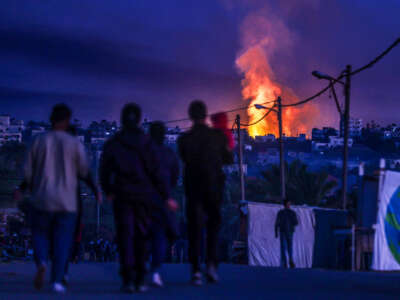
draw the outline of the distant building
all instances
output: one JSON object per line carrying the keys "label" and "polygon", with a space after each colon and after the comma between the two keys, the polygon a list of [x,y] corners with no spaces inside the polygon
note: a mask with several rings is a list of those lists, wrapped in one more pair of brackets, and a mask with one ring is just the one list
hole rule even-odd
{"label": "distant building", "polygon": [[313,128],[312,131],[312,141],[314,142],[321,141],[325,139],[325,134],[324,136],[323,130],[322,130],[318,128]]}
{"label": "distant building", "polygon": [[180,128],[177,126],[174,128],[168,128],[165,137],[165,142],[168,144],[175,144],[177,141],[182,132]]}
{"label": "distant building", "polygon": [[[329,136],[328,141],[313,141],[312,144],[312,149],[315,151],[323,151],[340,147],[343,147],[344,143],[344,139],[343,137],[335,136]],[[353,146],[353,139],[349,137],[348,142],[348,146],[351,147]]]}
{"label": "distant building", "polygon": [[0,145],[1,147],[4,143],[11,142],[16,142],[21,143],[22,141],[22,134],[25,129],[24,122],[21,120],[12,119],[10,115],[0,115]]}
{"label": "distant building", "polygon": [[302,133],[303,134],[299,134],[298,139],[297,137],[298,141],[306,141],[307,137],[306,134]]}
{"label": "distant building", "polygon": [[[349,136],[353,138],[361,137],[362,133],[363,126],[363,122],[362,119],[358,118],[350,118],[349,121]],[[340,120],[340,136],[344,136],[344,117],[342,116]]]}
{"label": "distant building", "polygon": [[92,122],[89,126],[87,131],[88,131],[89,140],[92,142],[97,142],[103,140],[105,140],[116,133],[118,129],[117,123],[115,121],[111,122],[104,120],[100,121],[102,122]]}
{"label": "distant building", "polygon": [[[331,136],[330,135],[329,140],[328,147],[330,148],[343,147],[344,143],[344,139],[343,137]],[[351,147],[352,147],[353,143],[353,139],[351,138],[349,138],[348,141],[348,146]]]}
{"label": "distant building", "polygon": [[275,135],[271,134],[266,134],[268,135],[260,136],[256,136],[255,138],[255,142],[257,143],[274,142],[276,139]]}
{"label": "distant building", "polygon": [[314,128],[312,130],[312,141],[315,142],[325,142],[325,143],[329,142],[329,137],[332,136],[338,136],[338,130],[334,129],[336,128],[328,127],[323,127],[322,129]]}
{"label": "distant building", "polygon": [[11,119],[10,115],[3,114],[5,115],[0,115],[0,125],[5,126],[6,128],[10,127]]}

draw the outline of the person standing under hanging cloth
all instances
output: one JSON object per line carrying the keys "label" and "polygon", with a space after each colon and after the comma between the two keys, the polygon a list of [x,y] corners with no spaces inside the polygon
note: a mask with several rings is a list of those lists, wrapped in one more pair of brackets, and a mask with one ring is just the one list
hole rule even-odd
{"label": "person standing under hanging cloth", "polygon": [[[34,282],[36,289],[43,288],[50,249],[52,250],[52,260],[51,281],[55,292],[61,293],[66,291],[66,287],[62,283],[64,277],[65,267],[70,255],[77,214],[77,199],[78,177],[86,178],[89,172],[88,161],[83,146],[78,139],[66,132],[69,127],[72,113],[68,106],[64,104],[59,104],[53,107],[50,119],[52,126],[52,131],[36,137],[28,153],[25,169],[24,186],[21,187],[22,191],[29,190],[31,194],[32,210],[31,216],[32,224],[32,238],[37,271]],[[15,193],[16,201],[22,197],[21,193],[18,189]],[[102,201],[100,193],[96,195],[98,201]]]}
{"label": "person standing under hanging cloth", "polygon": [[207,107],[202,101],[196,100],[190,104],[189,111],[189,116],[193,123],[192,128],[180,136],[178,143],[179,153],[184,165],[184,179],[186,198],[187,200],[186,211],[188,226],[189,248],[189,258],[192,268],[192,283],[197,286],[203,283],[200,263],[202,234],[205,220],[206,220],[206,237],[207,251],[206,264],[207,266],[206,275],[208,282],[216,282],[219,280],[217,272],[218,260],[218,237],[221,219],[221,209],[225,179],[224,173],[222,169],[224,164],[229,164],[233,162],[233,158],[232,153],[229,149],[227,137],[222,130],[211,128],[206,125]]}
{"label": "person standing under hanging cloth", "polygon": [[[166,240],[167,236],[172,243],[177,238],[177,228],[178,226],[175,213],[170,212],[165,212],[167,213],[154,218],[152,229],[151,246],[150,244],[151,252],[151,266],[152,282],[154,286],[163,287],[163,281],[160,274],[160,269],[165,259],[168,241]],[[160,121],[155,121],[150,124],[149,132],[152,139],[155,143],[161,159],[161,167],[165,169],[168,181],[170,184],[170,189],[173,190],[177,184],[179,176],[179,161],[174,151],[169,147],[164,144],[166,129],[165,125]]]}
{"label": "person standing under hanging cloth", "polygon": [[285,199],[284,204],[284,209],[282,209],[278,212],[275,224],[275,235],[277,239],[279,232],[280,241],[281,263],[281,267],[287,268],[287,254],[289,258],[289,263],[291,268],[296,268],[293,259],[293,236],[295,228],[298,224],[298,219],[296,214],[291,208],[291,202],[287,199]]}
{"label": "person standing under hanging cloth", "polygon": [[120,272],[123,281],[122,292],[131,293],[136,291],[143,292],[147,290],[145,283],[145,275],[146,243],[149,237],[153,215],[167,206],[171,209],[176,209],[176,202],[170,198],[170,186],[168,175],[162,167],[159,154],[153,141],[138,127],[141,120],[141,109],[137,104],[129,103],[123,109],[121,115],[122,130],[120,131],[105,144],[100,163],[100,179],[101,185],[108,199],[113,202],[114,218],[116,227],[118,248],[120,253]]}

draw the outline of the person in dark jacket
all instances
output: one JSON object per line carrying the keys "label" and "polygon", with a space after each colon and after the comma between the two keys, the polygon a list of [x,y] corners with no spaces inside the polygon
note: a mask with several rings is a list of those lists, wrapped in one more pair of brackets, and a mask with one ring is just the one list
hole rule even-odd
{"label": "person in dark jacket", "polygon": [[[165,258],[167,243],[166,237],[169,227],[177,224],[170,224],[177,221],[175,219],[175,214],[170,214],[164,217],[158,218],[154,220],[152,228],[151,251],[151,264],[152,282],[154,286],[163,287],[163,281],[159,272],[162,264]],[[164,144],[166,129],[163,123],[159,121],[155,121],[150,124],[149,134],[155,143],[161,159],[161,167],[165,169],[165,174],[170,185],[171,190],[175,188],[177,184],[179,176],[179,161],[174,151],[169,147]]]}
{"label": "person in dark jacket", "polygon": [[289,263],[291,268],[296,268],[293,259],[293,236],[295,228],[298,224],[297,214],[290,208],[291,203],[287,198],[284,202],[284,208],[278,212],[275,224],[275,235],[278,239],[278,232],[280,238],[281,260],[281,266],[287,269],[287,259],[286,255],[288,254],[289,258]]}
{"label": "person in dark jacket", "polygon": [[120,255],[120,271],[123,281],[122,289],[124,292],[145,291],[146,287],[144,283],[145,275],[146,243],[148,238],[154,212],[162,210],[167,206],[172,209],[176,209],[176,203],[170,198],[170,185],[165,169],[161,166],[159,154],[154,143],[139,127],[141,116],[141,109],[137,104],[131,103],[123,108],[121,116],[122,130],[109,140],[105,144],[100,163],[100,180],[103,190],[109,200],[113,202],[114,216],[116,228],[118,247]]}
{"label": "person in dark jacket", "polygon": [[211,282],[218,282],[218,276],[217,271],[218,259],[217,250],[218,236],[221,219],[221,208],[225,178],[222,168],[224,164],[232,163],[233,159],[232,154],[229,150],[227,136],[220,130],[211,128],[206,125],[206,120],[207,112],[206,105],[201,101],[193,101],[189,108],[189,116],[193,123],[192,128],[181,136],[178,141],[178,145],[180,156],[184,164],[184,180],[187,204],[186,210],[188,225],[189,249],[189,259],[192,266],[192,283],[195,285],[203,285],[199,259],[201,255],[201,242],[205,218],[206,220],[207,256],[206,260],[207,268],[207,279]]}

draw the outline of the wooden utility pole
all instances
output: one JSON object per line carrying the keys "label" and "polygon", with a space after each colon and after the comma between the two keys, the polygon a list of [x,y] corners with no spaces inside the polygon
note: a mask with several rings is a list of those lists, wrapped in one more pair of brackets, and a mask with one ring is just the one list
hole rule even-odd
{"label": "wooden utility pole", "polygon": [[284,201],[286,197],[285,175],[285,164],[284,151],[284,147],[282,123],[282,108],[281,97],[278,97],[277,101],[278,103],[278,111],[277,111],[279,127],[279,137],[280,157],[280,175],[281,195],[282,201]]}
{"label": "wooden utility pole", "polygon": [[349,136],[349,132],[350,110],[350,97],[351,79],[351,75],[352,69],[351,65],[347,65],[346,69],[345,84],[344,88],[345,96],[344,119],[344,125],[343,158],[342,181],[342,201],[343,209],[346,209],[347,205],[347,193],[348,163],[348,156],[349,148],[348,144]]}
{"label": "wooden utility pole", "polygon": [[245,184],[244,180],[243,161],[243,151],[242,147],[241,128],[240,116],[239,113],[236,117],[236,120],[235,120],[237,128],[238,145],[239,151],[239,173],[240,177],[241,197],[241,203],[244,203],[245,199]]}

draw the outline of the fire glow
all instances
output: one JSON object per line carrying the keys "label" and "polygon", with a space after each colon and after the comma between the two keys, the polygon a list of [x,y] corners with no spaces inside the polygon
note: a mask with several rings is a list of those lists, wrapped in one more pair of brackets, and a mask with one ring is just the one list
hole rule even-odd
{"label": "fire glow", "polygon": [[[250,100],[248,112],[249,123],[255,122],[261,119],[266,112],[266,110],[254,108],[254,104],[263,104],[266,108],[270,108],[274,103],[264,104],[263,103],[276,100],[278,96],[281,96],[283,104],[290,104],[298,101],[299,99],[291,89],[278,83],[275,79],[275,75],[271,67],[269,56],[275,51],[279,44],[279,40],[274,37],[274,25],[263,17],[258,16],[245,23],[243,32],[245,44],[244,50],[236,60],[236,65],[244,77],[242,81],[242,96],[245,101]],[[315,106],[309,104],[299,107],[292,107],[284,108],[282,113],[283,125],[283,133],[288,136],[295,136],[301,133],[309,134],[314,120],[318,112]],[[278,124],[276,114],[271,113],[268,117],[255,125],[248,128],[250,136],[263,136],[267,134],[273,134],[278,137]],[[278,29],[280,35],[286,34],[286,41],[290,38],[290,34],[281,28]]]}

